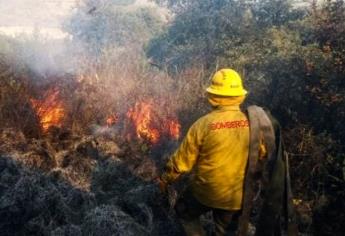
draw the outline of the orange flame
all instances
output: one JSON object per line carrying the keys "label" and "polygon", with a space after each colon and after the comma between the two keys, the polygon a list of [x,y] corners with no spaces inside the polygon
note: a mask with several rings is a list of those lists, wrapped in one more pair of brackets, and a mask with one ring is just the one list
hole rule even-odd
{"label": "orange flame", "polygon": [[171,120],[161,119],[154,111],[155,104],[151,101],[147,102],[137,102],[133,108],[130,108],[126,115],[133,123],[136,131],[136,135],[139,139],[143,139],[147,140],[151,143],[154,144],[158,143],[162,135],[167,135],[174,139],[178,139],[180,135],[180,129],[181,127],[177,120]]}
{"label": "orange flame", "polygon": [[167,126],[168,128],[169,134],[172,138],[177,140],[178,138],[179,140],[180,134],[181,126],[178,122],[177,120],[170,120],[167,122]]}
{"label": "orange flame", "polygon": [[146,139],[150,141],[150,142],[154,144],[158,142],[160,137],[159,131],[156,129],[152,127],[153,116],[152,113],[153,109],[153,105],[152,102],[147,103],[141,102],[137,102],[134,107],[129,110],[126,115],[132,121],[134,125],[136,130],[136,134],[139,139]]}
{"label": "orange flame", "polygon": [[106,123],[108,127],[110,127],[118,123],[119,119],[118,115],[116,114],[112,114],[107,118]]}
{"label": "orange flame", "polygon": [[55,126],[60,127],[65,116],[64,106],[62,102],[59,98],[59,90],[55,89],[49,89],[44,95],[42,100],[33,99],[29,99],[40,121],[40,124],[44,133],[48,131],[50,127]]}

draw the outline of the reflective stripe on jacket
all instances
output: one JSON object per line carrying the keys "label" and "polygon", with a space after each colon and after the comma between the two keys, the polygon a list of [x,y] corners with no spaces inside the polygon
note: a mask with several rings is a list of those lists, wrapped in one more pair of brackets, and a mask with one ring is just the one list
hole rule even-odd
{"label": "reflective stripe on jacket", "polygon": [[[166,171],[162,176],[163,181],[170,183],[176,180],[181,174],[189,172],[194,168],[195,172],[191,180],[191,185],[194,196],[198,200],[203,204],[210,207],[228,210],[237,210],[241,208],[243,193],[243,184],[248,157],[249,143],[249,125],[247,117],[240,109],[238,105],[233,106],[220,106],[215,109],[195,122],[189,130],[178,150],[175,152],[166,165]],[[260,156],[263,156],[265,151],[262,144]]]}

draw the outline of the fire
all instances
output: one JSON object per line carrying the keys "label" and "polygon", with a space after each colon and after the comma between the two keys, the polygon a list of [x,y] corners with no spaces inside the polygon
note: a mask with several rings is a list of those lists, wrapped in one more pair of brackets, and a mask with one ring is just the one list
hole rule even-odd
{"label": "fire", "polygon": [[181,126],[178,122],[177,120],[170,120],[167,122],[167,126],[169,133],[169,134],[172,138],[177,140],[178,138],[179,140],[180,134]]}
{"label": "fire", "polygon": [[106,119],[106,123],[108,127],[110,127],[118,123],[119,119],[119,118],[117,114],[112,114]]}
{"label": "fire", "polygon": [[58,89],[50,89],[44,94],[43,99],[30,99],[30,101],[40,121],[40,124],[44,133],[48,131],[50,127],[55,126],[60,127],[65,116],[65,112],[63,103],[62,102],[59,98],[59,93],[60,93]]}
{"label": "fire", "polygon": [[129,110],[126,115],[132,121],[134,125],[136,130],[136,134],[139,139],[146,139],[150,141],[150,142],[154,144],[158,142],[160,137],[160,133],[157,129],[153,127],[152,122],[153,124],[153,113],[152,115],[153,107],[153,103],[151,102],[146,103],[144,102],[137,102],[134,107]]}
{"label": "fire", "polygon": [[151,101],[147,101],[145,102],[137,102],[134,107],[129,109],[126,115],[134,125],[137,138],[147,140],[151,143],[154,144],[158,143],[161,137],[166,135],[173,139],[178,139],[180,135],[180,129],[181,127],[177,120],[171,119],[172,120],[163,119],[156,114],[158,113],[154,113],[154,108],[158,107]]}

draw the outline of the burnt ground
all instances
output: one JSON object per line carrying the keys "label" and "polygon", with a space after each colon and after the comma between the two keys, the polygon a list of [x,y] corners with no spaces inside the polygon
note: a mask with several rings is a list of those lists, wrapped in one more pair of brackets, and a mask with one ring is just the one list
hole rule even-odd
{"label": "burnt ground", "polygon": [[53,132],[40,139],[28,139],[20,132],[10,129],[1,131],[0,159],[0,235],[4,236],[11,235],[164,235],[181,235],[181,229],[170,206],[174,198],[167,198],[161,194],[153,180],[157,175],[157,163],[151,157],[145,144],[133,142],[131,144],[121,141],[113,136],[76,136],[66,132]]}

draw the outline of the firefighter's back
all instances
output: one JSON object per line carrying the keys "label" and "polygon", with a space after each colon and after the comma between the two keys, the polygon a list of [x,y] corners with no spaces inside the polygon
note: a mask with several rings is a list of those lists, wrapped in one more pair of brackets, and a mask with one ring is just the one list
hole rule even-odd
{"label": "firefighter's back", "polygon": [[246,116],[239,108],[239,106],[221,106],[214,110],[210,113],[200,119],[197,123],[197,128],[203,136],[202,144],[200,148],[199,157],[196,166],[196,173],[192,181],[192,187],[195,197],[202,203],[210,207],[231,210],[236,210],[241,208],[241,204],[243,191],[243,183],[248,156],[249,144],[249,123]]}

